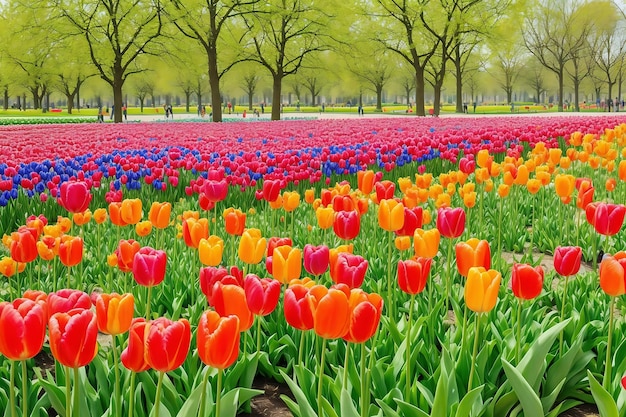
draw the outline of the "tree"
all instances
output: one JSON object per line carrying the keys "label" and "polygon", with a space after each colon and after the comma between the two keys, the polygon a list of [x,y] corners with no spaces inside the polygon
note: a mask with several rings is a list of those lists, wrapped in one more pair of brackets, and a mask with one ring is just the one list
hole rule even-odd
{"label": "tree", "polygon": [[524,40],[527,48],[538,60],[541,64],[557,76],[559,92],[558,111],[563,111],[563,98],[565,65],[571,60],[573,55],[585,47],[587,37],[591,27],[590,21],[576,11],[580,6],[578,0],[541,0],[534,11],[526,17]]}
{"label": "tree", "polygon": [[213,121],[222,122],[222,97],[220,87],[220,80],[233,66],[242,61],[234,54],[228,54],[229,50],[234,51],[238,41],[233,36],[231,21],[243,17],[252,10],[248,9],[261,0],[233,0],[229,1],[221,0],[172,0],[172,6],[168,10],[170,19],[183,35],[196,41],[203,49],[206,55],[211,96]]}
{"label": "tree", "polygon": [[402,89],[406,98],[407,107],[411,107],[411,97],[412,93],[415,88],[415,77],[411,74],[407,74],[401,78],[400,83]]}
{"label": "tree", "polygon": [[255,72],[251,72],[246,74],[242,77],[242,88],[248,97],[248,109],[253,111],[253,98],[256,91],[257,87],[260,77]]}
{"label": "tree", "polygon": [[537,105],[542,102],[542,95],[548,90],[546,90],[544,74],[544,68],[541,64],[534,60],[527,66],[526,76],[526,80],[529,86],[532,88],[534,96],[534,101]]}
{"label": "tree", "polygon": [[53,0],[56,9],[72,25],[76,32],[84,37],[88,45],[90,57],[100,76],[112,88],[114,103],[114,122],[122,122],[123,86],[129,76],[144,71],[139,62],[142,55],[156,53],[154,46],[162,31],[162,6],[160,0],[136,0],[132,2],[124,0],[83,0],[79,2],[72,0]]}
{"label": "tree", "polygon": [[[389,57],[385,55],[386,50],[379,50],[372,53],[373,59],[364,62],[363,65],[353,68],[354,74],[358,76],[368,87],[371,90],[376,94],[376,112],[382,112],[382,97],[383,89],[390,79],[392,74],[392,69],[394,66],[389,64]],[[359,98],[359,104],[362,105],[362,89]]]}
{"label": "tree", "polygon": [[320,93],[322,88],[322,84],[319,77],[313,74],[308,74],[302,78],[302,82],[304,86],[309,92],[311,95],[311,105],[316,107],[316,99]]}
{"label": "tree", "polygon": [[512,94],[515,83],[516,83],[524,66],[523,62],[527,59],[524,55],[521,45],[515,44],[497,51],[496,50],[494,59],[498,74],[493,74],[498,81],[499,84],[505,92],[507,97],[507,103],[513,103]]}
{"label": "tree", "polygon": [[249,34],[245,39],[248,54],[247,59],[263,66],[269,71],[272,77],[272,105],[271,120],[280,120],[282,86],[283,80],[290,75],[296,74],[302,66],[305,59],[311,55],[329,49],[328,39],[326,35],[326,23],[331,16],[329,12],[320,8],[319,3],[311,0],[268,0],[261,8],[253,8],[254,13],[243,17]]}
{"label": "tree", "polygon": [[142,77],[134,81],[134,91],[136,95],[140,102],[140,110],[143,114],[144,107],[144,103],[146,96],[150,95],[152,99],[152,104],[154,107],[154,80],[144,77]]}

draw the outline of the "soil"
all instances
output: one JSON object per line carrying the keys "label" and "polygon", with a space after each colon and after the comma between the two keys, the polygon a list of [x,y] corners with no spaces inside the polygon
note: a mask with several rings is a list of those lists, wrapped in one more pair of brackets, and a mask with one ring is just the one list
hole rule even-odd
{"label": "soil", "polygon": [[280,397],[283,394],[293,398],[291,392],[286,384],[280,384],[272,380],[258,375],[253,384],[253,388],[265,391],[265,394],[256,397],[251,400],[251,413],[247,413],[239,414],[239,417],[293,417],[293,415]]}
{"label": "soil", "polygon": [[559,417],[599,417],[598,408],[594,405],[588,404],[584,404],[573,408],[565,412],[560,414]]}

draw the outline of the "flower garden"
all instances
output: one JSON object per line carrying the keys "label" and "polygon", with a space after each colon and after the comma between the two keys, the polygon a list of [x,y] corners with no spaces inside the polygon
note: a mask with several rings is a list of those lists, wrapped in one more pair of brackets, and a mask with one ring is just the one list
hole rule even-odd
{"label": "flower garden", "polygon": [[581,404],[596,404],[602,417],[626,417],[626,227],[626,117],[613,117],[318,120],[219,124],[187,123],[91,124],[0,127],[0,275],[0,408],[6,416],[155,416],[234,416],[250,411],[252,399],[264,393],[252,384],[260,376],[288,385],[291,395],[282,397],[295,417],[448,416],[556,416]]}

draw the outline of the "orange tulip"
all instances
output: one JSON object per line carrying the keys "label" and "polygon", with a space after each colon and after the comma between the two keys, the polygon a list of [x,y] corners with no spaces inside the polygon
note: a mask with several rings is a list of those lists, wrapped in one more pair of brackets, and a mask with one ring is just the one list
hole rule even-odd
{"label": "orange tulip", "polygon": [[416,256],[427,258],[434,258],[437,254],[439,247],[441,235],[438,229],[434,228],[427,231],[420,229],[416,229],[414,233],[414,248]]}
{"label": "orange tulip", "polygon": [[95,303],[98,330],[103,333],[111,335],[118,335],[127,332],[130,328],[134,313],[134,296],[129,293],[120,295],[116,293],[110,294],[98,294]]}
{"label": "orange tulip", "polygon": [[501,279],[501,275],[498,271],[492,270],[487,270],[482,267],[474,267],[469,269],[464,294],[466,304],[468,308],[477,313],[488,312],[494,308],[497,301],[498,293]]}
{"label": "orange tulip", "polygon": [[302,258],[302,253],[300,249],[293,248],[284,244],[283,246],[279,246],[274,249],[272,257],[272,274],[274,278],[283,284],[286,284],[292,280],[299,278],[301,274]]}
{"label": "orange tulip", "polygon": [[93,217],[94,219],[97,224],[101,224],[105,222],[107,220],[108,216],[106,209],[102,208],[98,208],[100,209],[96,209],[93,213]]}
{"label": "orange tulip", "polygon": [[269,204],[272,209],[278,209],[283,207],[283,198],[280,194],[274,201],[269,201]]}
{"label": "orange tulip", "polygon": [[245,229],[239,243],[238,254],[239,258],[246,264],[258,264],[262,260],[266,247],[267,243],[266,239],[262,237],[260,230],[255,228]]}
{"label": "orange tulip", "polygon": [[79,237],[74,237],[66,235],[61,238],[59,246],[59,258],[63,265],[70,267],[74,266],[80,263],[82,259],[83,255],[83,239]]}
{"label": "orange tulip", "polygon": [[133,264],[135,255],[141,248],[140,243],[132,239],[128,240],[120,240],[118,247],[115,252],[117,264],[118,268],[123,272],[131,272],[133,269]]}
{"label": "orange tulip", "polygon": [[378,328],[384,303],[381,296],[376,293],[369,294],[359,289],[351,290],[348,302],[350,311],[349,330],[343,337],[348,343],[363,343],[370,339],[375,333]]}
{"label": "orange tulip", "polygon": [[[3,257],[0,261],[0,274],[1,274],[8,278],[12,276],[17,272],[21,272],[19,270],[18,263],[9,257]],[[26,265],[22,263],[21,265]]]}
{"label": "orange tulip", "polygon": [[187,246],[197,249],[199,244],[200,240],[208,238],[209,234],[208,220],[204,218],[197,220],[193,218],[189,218],[182,222],[183,228],[183,238]]}
{"label": "orange tulip", "polygon": [[121,212],[121,202],[113,202],[109,204],[109,217],[111,221],[114,225],[122,227],[128,224],[122,217]]}
{"label": "orange tulip", "polygon": [[241,236],[245,230],[246,216],[247,215],[240,210],[231,207],[224,210],[223,215],[225,222],[225,229],[228,234],[233,235]]}
{"label": "orange tulip", "polygon": [[254,321],[254,316],[248,306],[244,288],[237,285],[229,284],[223,284],[220,280],[214,284],[211,299],[211,304],[219,315],[223,317],[234,315],[239,318],[239,332],[247,331],[252,325]]}
{"label": "orange tulip", "polygon": [[12,233],[11,236],[10,252],[11,256],[16,262],[25,263],[31,262],[37,258],[38,254],[36,242],[36,238],[30,229],[23,229],[19,231]]}
{"label": "orange tulip", "polygon": [[148,325],[144,318],[136,318],[132,320],[128,338],[128,346],[122,353],[120,357],[122,364],[128,369],[134,372],[142,372],[148,370],[150,366],[145,359],[145,351],[146,347],[144,342],[146,325]]}
{"label": "orange tulip", "polygon": [[196,334],[198,354],[203,363],[217,369],[225,369],[232,365],[236,360],[239,354],[240,335],[239,326],[239,318],[233,315],[225,317],[221,317],[216,311],[206,311],[201,316]]}
{"label": "orange tulip", "polygon": [[308,189],[306,190],[305,191],[305,202],[308,204],[313,204],[313,203],[315,199],[315,190],[313,189]]}
{"label": "orange tulip", "polygon": [[567,174],[557,174],[554,181],[556,194],[561,198],[565,198],[571,196],[575,188],[575,176]]}
{"label": "orange tulip", "polygon": [[536,179],[529,179],[526,185],[528,192],[533,195],[538,193],[541,188],[541,183],[538,179],[534,178]]}
{"label": "orange tulip", "polygon": [[471,208],[475,206],[476,202],[477,194],[476,192],[469,192],[471,193],[466,193],[463,197],[463,203],[467,208]]}
{"label": "orange tulip", "polygon": [[140,199],[126,199],[121,202],[120,213],[122,219],[125,223],[130,224],[134,224],[138,223],[141,219],[142,215],[142,203]]}
{"label": "orange tulip", "polygon": [[149,220],[145,220],[147,221],[141,221],[135,224],[135,232],[136,232],[138,236],[143,237],[147,236],[151,233],[153,225]]}
{"label": "orange tulip", "polygon": [[73,213],[72,220],[73,218],[73,223],[79,226],[85,225],[86,224],[90,221],[92,217],[92,213],[88,208],[87,210],[81,213]]}
{"label": "orange tulip", "polygon": [[372,193],[374,188],[375,176],[374,172],[371,169],[366,171],[357,171],[357,182],[359,191],[366,195]]}
{"label": "orange tulip", "polygon": [[505,184],[500,184],[497,191],[498,195],[502,198],[504,198],[508,196],[510,191],[510,186]]}
{"label": "orange tulip", "polygon": [[388,199],[380,201],[378,216],[379,226],[384,230],[392,232],[401,229],[404,224],[404,206],[396,200]]}
{"label": "orange tulip", "polygon": [[618,167],[618,177],[619,177],[621,181],[625,181],[626,183],[626,160],[621,160]]}
{"label": "orange tulip", "polygon": [[217,266],[221,263],[223,254],[224,246],[224,241],[219,237],[214,235],[210,235],[207,239],[201,239],[199,243],[198,250],[200,260],[203,265],[210,266]]}
{"label": "orange tulip", "polygon": [[154,369],[160,372],[168,372],[180,367],[185,360],[189,351],[191,339],[191,331],[189,322],[185,319],[180,319],[174,322],[164,317],[159,317],[158,319],[148,322],[144,332],[145,356],[146,362]]}
{"label": "orange tulip", "polygon": [[329,289],[321,285],[317,285],[311,288],[307,295],[313,318],[314,326],[314,330],[317,335],[326,339],[335,339],[340,338],[347,334],[350,328],[351,311],[349,302],[350,290],[345,284],[339,284]]}
{"label": "orange tulip", "polygon": [[411,241],[410,236],[399,236],[395,238],[394,243],[395,246],[397,250],[403,251],[407,250],[411,248]]}
{"label": "orange tulip", "polygon": [[94,359],[98,351],[97,338],[98,328],[95,314],[91,310],[76,308],[66,313],[55,313],[50,317],[48,325],[50,350],[56,360],[62,364],[71,368],[78,368],[86,365]]}
{"label": "orange tulip", "polygon": [[284,192],[283,195],[283,207],[286,212],[291,212],[293,211],[299,206],[300,202],[300,195],[299,193],[294,191],[295,192]]}
{"label": "orange tulip", "polygon": [[164,229],[169,225],[170,221],[172,205],[168,202],[153,202],[150,209],[148,217],[150,222],[152,226],[158,229]]}
{"label": "orange tulip", "polygon": [[609,295],[614,297],[626,294],[626,252],[620,252],[612,256],[606,256],[601,262],[599,271],[600,285],[604,292]]}
{"label": "orange tulip", "polygon": [[334,222],[334,212],[333,208],[329,206],[330,207],[319,207],[316,211],[316,216],[319,227],[324,230],[328,229],[332,227]]}
{"label": "orange tulip", "polygon": [[37,250],[39,255],[41,259],[48,261],[52,260],[58,254],[58,250],[60,242],[60,239],[56,239],[50,236],[44,236],[41,240],[37,241]]}
{"label": "orange tulip", "polygon": [[609,192],[610,192],[614,191],[617,185],[616,179],[614,178],[608,178],[605,183],[605,189]]}
{"label": "orange tulip", "polygon": [[456,253],[456,259],[458,271],[461,276],[467,277],[470,268],[475,267],[482,267],[486,269],[489,269],[491,265],[491,258],[489,243],[485,240],[480,240],[476,238],[472,238],[467,241],[457,243],[455,247]]}

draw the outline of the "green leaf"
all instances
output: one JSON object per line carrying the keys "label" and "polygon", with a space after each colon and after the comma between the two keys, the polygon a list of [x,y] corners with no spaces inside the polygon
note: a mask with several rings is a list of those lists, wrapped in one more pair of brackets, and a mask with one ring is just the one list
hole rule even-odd
{"label": "green leaf", "polygon": [[325,413],[329,417],[339,417],[334,409],[332,404],[324,397],[322,397],[322,407]]}
{"label": "green leaf", "polygon": [[405,417],[428,417],[428,414],[414,405],[398,399],[397,402],[400,409],[404,414]]}
{"label": "green leaf", "polygon": [[194,417],[198,416],[199,409],[202,396],[202,384],[193,390],[191,394],[186,400],[181,408],[175,417]]}
{"label": "green leaf", "polygon": [[288,376],[282,371],[280,371],[281,376],[282,376],[289,387],[296,400],[300,413],[298,414],[302,417],[317,417],[317,415],[309,403],[304,393],[300,387]]}
{"label": "green leaf", "polygon": [[347,390],[343,389],[341,393],[340,409],[342,417],[359,417],[359,413],[355,407],[350,394]]}
{"label": "green leaf", "polygon": [[592,373],[588,369],[587,374],[589,380],[591,392],[596,403],[601,417],[619,417],[617,406],[613,398],[598,382],[594,377]]}
{"label": "green leaf", "polygon": [[480,397],[484,384],[468,392],[462,399],[459,404],[455,417],[469,417],[472,410],[475,404]]}
{"label": "green leaf", "polygon": [[65,388],[59,388],[56,384],[39,378],[39,382],[44,389],[50,400],[50,402],[55,411],[62,417],[66,416],[65,403]]}
{"label": "green leaf", "polygon": [[220,415],[217,417],[235,417],[237,412],[239,401],[239,391],[235,389],[230,391],[226,394],[222,396],[222,407],[220,411]]}
{"label": "green leaf", "polygon": [[399,413],[393,409],[388,405],[381,400],[377,399],[376,401],[377,403],[381,408],[385,417],[400,417]]}
{"label": "green leaf", "polygon": [[[449,376],[442,370],[438,380],[435,392],[435,395],[431,412],[430,417],[447,417],[448,411],[448,388]],[[445,351],[441,361],[443,367],[444,363]]]}
{"label": "green leaf", "polygon": [[544,416],[543,409],[540,399],[533,390],[531,386],[521,373],[519,371],[503,358],[501,358],[505,373],[524,410],[524,415],[529,416]]}

